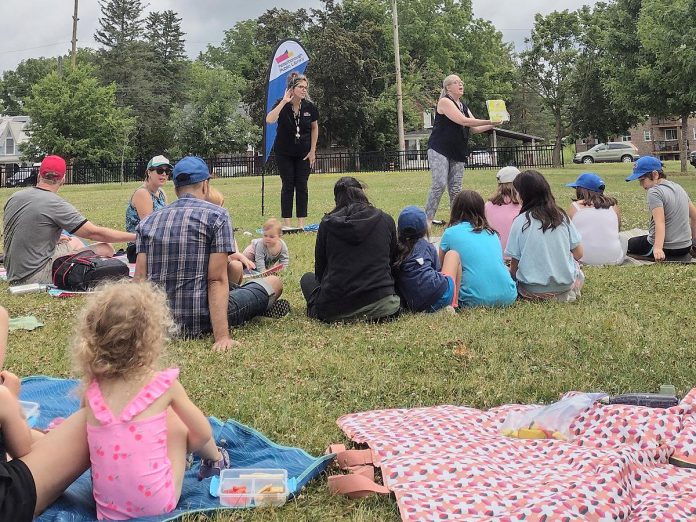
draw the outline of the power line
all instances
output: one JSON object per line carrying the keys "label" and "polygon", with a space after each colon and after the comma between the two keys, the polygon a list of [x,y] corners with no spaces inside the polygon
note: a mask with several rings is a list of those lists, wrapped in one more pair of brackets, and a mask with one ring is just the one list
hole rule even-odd
{"label": "power line", "polygon": [[11,50],[0,50],[0,54],[14,53],[18,52],[22,52],[44,48],[57,46],[58,45],[62,45],[70,43],[70,41],[63,41],[27,48]]}

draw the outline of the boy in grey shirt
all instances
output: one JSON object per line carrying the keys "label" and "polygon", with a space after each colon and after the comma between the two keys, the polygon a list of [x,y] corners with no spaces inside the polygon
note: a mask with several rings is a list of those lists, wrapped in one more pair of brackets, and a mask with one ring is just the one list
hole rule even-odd
{"label": "boy in grey shirt", "polygon": [[625,181],[639,180],[641,187],[647,191],[647,201],[652,215],[648,235],[631,238],[628,243],[628,254],[648,257],[652,257],[657,261],[685,258],[690,252],[696,236],[696,208],[683,188],[679,185],[666,179],[660,160],[651,156],[644,156],[637,161],[632,174]]}

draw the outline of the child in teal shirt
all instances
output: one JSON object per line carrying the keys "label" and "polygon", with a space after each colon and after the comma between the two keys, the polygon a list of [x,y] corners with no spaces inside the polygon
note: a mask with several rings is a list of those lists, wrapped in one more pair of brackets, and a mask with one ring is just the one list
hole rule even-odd
{"label": "child in teal shirt", "polygon": [[485,216],[485,201],[476,191],[463,190],[456,197],[452,205],[449,227],[445,230],[440,243],[440,258],[443,259],[446,252],[453,250],[459,254],[462,267],[462,274],[459,292],[459,307],[492,306],[505,306],[513,303],[517,296],[516,286],[504,263],[501,244],[497,233],[492,229]]}

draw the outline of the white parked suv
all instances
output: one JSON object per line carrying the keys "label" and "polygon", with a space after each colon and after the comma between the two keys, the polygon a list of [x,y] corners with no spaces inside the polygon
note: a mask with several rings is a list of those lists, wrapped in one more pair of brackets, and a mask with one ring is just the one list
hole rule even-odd
{"label": "white parked suv", "polygon": [[578,163],[591,164],[597,162],[635,162],[640,156],[636,147],[630,142],[609,142],[598,144],[586,151],[577,153],[573,159],[573,163]]}

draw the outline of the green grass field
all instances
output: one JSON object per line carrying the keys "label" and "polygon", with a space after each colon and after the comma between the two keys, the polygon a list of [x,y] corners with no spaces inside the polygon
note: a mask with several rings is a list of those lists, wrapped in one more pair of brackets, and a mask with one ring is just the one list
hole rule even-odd
{"label": "green grass field", "polygon": [[[505,403],[553,402],[565,390],[599,390],[607,392],[654,391],[663,383],[672,383],[682,395],[696,382],[694,351],[694,296],[696,292],[696,268],[672,264],[619,268],[587,267],[582,299],[573,304],[518,303],[508,309],[470,309],[456,315],[405,315],[388,325],[327,325],[307,319],[298,281],[304,272],[313,270],[314,233],[285,236],[291,255],[291,267],[281,274],[293,312],[281,320],[260,319],[232,333],[243,348],[223,355],[211,352],[212,339],[172,342],[167,358],[182,369],[181,381],[203,412],[249,424],[278,443],[302,447],[311,453],[321,454],[329,443],[344,440],[334,421],[343,414],[372,409],[459,403],[485,409]],[[35,314],[46,326],[32,332],[11,332],[6,367],[20,375],[72,376],[68,350],[81,298],[53,299],[42,293],[11,297],[1,283],[1,302],[13,316]],[[335,520],[374,521],[399,520],[395,502],[387,497],[353,501],[329,495],[325,479],[319,479],[282,509],[226,512],[213,520]],[[363,174],[357,177],[367,183],[370,201],[395,217],[406,204],[424,205],[431,178],[428,172]],[[122,185],[65,186],[60,193],[96,224],[123,228],[125,205],[136,184]],[[259,178],[213,180],[225,196],[241,249],[252,239],[242,231],[253,231],[262,225]],[[637,183],[624,183],[630,165],[595,165],[593,169],[606,179],[609,193],[617,197],[622,208],[623,228],[646,227],[648,216],[644,192]],[[310,179],[310,224],[332,208],[332,187],[338,175],[313,175]],[[574,179],[585,166],[571,166],[558,170],[545,170],[560,205],[568,207],[572,191],[562,185]],[[479,190],[487,199],[495,188],[495,172],[478,170],[465,173],[464,187]],[[273,177],[266,182],[267,216],[279,213],[279,179]],[[671,176],[696,199],[696,176]],[[447,220],[446,195],[438,217]],[[0,190],[3,205],[11,190]],[[669,164],[668,172],[678,172],[677,162]],[[165,187],[171,200],[175,196],[171,184]]]}

